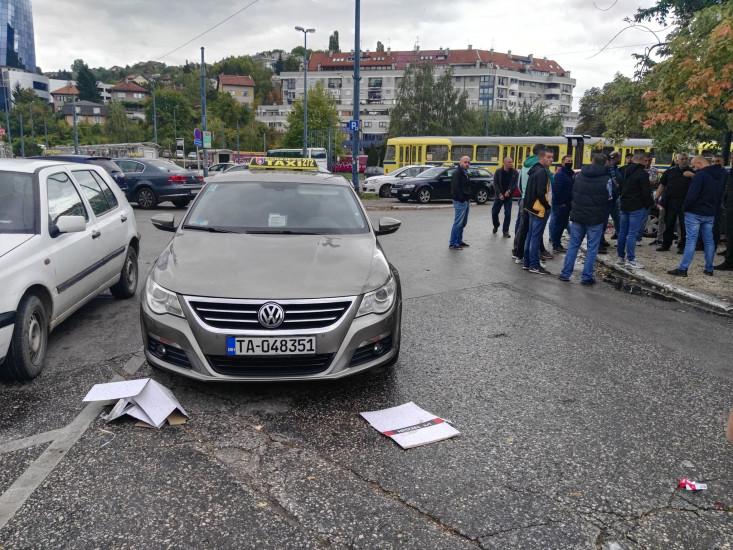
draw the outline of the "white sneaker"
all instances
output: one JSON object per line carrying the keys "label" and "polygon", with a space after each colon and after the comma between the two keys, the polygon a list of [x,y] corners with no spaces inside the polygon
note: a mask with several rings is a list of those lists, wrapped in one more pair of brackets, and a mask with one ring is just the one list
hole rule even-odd
{"label": "white sneaker", "polygon": [[544,268],[545,270],[546,266],[545,262],[540,261],[540,266],[543,270]]}
{"label": "white sneaker", "polygon": [[625,263],[625,267],[629,269],[644,269],[644,266],[640,264],[636,261],[626,261]]}
{"label": "white sneaker", "polygon": [[617,258],[615,264],[620,267],[625,267],[626,262],[624,258]]}
{"label": "white sneaker", "polygon": [[514,260],[515,264],[519,264],[523,263],[523,260],[519,258],[515,258]]}

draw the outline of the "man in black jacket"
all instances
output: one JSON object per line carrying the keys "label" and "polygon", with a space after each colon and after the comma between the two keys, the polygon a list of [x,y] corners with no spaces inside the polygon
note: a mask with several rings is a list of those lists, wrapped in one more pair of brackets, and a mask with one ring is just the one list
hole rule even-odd
{"label": "man in black jacket", "polygon": [[510,156],[504,159],[502,168],[495,170],[493,183],[495,190],[494,202],[492,208],[493,233],[496,234],[499,228],[499,214],[501,209],[504,208],[504,217],[502,229],[504,238],[510,238],[509,229],[511,221],[512,198],[518,184],[519,172],[513,167],[513,160]]}
{"label": "man in black jacket", "polygon": [[540,263],[540,251],[543,234],[546,225],[545,221],[550,211],[550,205],[547,198],[551,182],[548,170],[553,160],[553,151],[545,150],[539,154],[539,162],[529,170],[524,205],[525,210],[528,214],[529,224],[525,245],[523,260],[523,269],[528,270],[532,273],[539,274],[550,274]]}
{"label": "man in black jacket", "polygon": [[451,232],[449,247],[452,250],[460,250],[465,247],[470,246],[463,239],[463,232],[467,222],[469,211],[469,203],[472,191],[468,174],[468,169],[470,165],[470,160],[468,156],[465,156],[460,159],[459,164],[452,176],[451,183],[451,191],[455,213],[454,220]]}
{"label": "man in black jacket", "polygon": [[[725,194],[726,195],[725,206],[726,216],[725,233],[727,237],[727,248],[724,261],[720,264],[715,266],[715,270],[728,271],[733,271],[733,169],[728,176],[727,184]],[[732,412],[731,421],[730,433],[733,434],[733,414]]]}
{"label": "man in black jacket", "polygon": [[587,251],[580,284],[587,285],[595,285],[594,270],[594,264],[608,217],[608,199],[612,191],[612,185],[606,165],[608,159],[604,153],[595,153],[592,157],[592,164],[582,168],[581,172],[575,176],[572,194],[572,205],[570,211],[570,240],[562,271],[558,279],[568,282],[572,274],[579,249],[583,239],[587,237]]}
{"label": "man in black jacket", "polygon": [[664,212],[664,222],[665,228],[661,244],[657,251],[668,251],[671,247],[674,235],[676,223],[679,222],[680,230],[677,247],[680,252],[684,250],[686,236],[682,206],[693,175],[689,166],[689,158],[686,153],[677,154],[676,165],[665,171],[660,180],[660,204]]}
{"label": "man in black jacket", "polygon": [[642,223],[646,220],[653,201],[648,174],[646,170],[646,154],[638,153],[633,156],[631,163],[624,168],[622,176],[621,189],[621,196],[620,229],[618,233],[617,251],[618,257],[617,263],[629,269],[643,269],[642,265],[635,261],[635,248]]}
{"label": "man in black jacket", "polygon": [[713,227],[715,218],[719,213],[721,206],[723,194],[723,183],[716,170],[705,157],[697,156],[692,160],[696,172],[682,207],[685,213],[685,223],[688,236],[683,256],[678,268],[667,272],[672,275],[686,277],[688,269],[694,257],[698,233],[702,233],[704,247],[705,261],[704,274],[712,276],[714,272],[713,263],[716,249],[713,236]]}

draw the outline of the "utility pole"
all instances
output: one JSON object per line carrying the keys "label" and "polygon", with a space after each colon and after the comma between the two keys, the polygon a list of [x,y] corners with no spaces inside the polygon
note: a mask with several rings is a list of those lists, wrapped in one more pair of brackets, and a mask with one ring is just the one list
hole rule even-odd
{"label": "utility pole", "polygon": [[357,192],[359,191],[359,140],[360,98],[360,0],[355,0],[355,36],[354,59],[354,68],[353,81],[354,85],[353,100],[353,120],[356,121],[356,128],[352,128],[352,184]]}
{"label": "utility pole", "polygon": [[19,112],[19,121],[20,135],[21,157],[25,158],[24,132],[23,119],[22,112]]}
{"label": "utility pole", "polygon": [[154,142],[157,146],[158,142],[157,121],[156,93],[155,95],[155,80],[152,80],[152,89],[153,111],[153,115],[154,137]]}
{"label": "utility pole", "polygon": [[307,85],[307,68],[308,63],[307,54],[307,33],[315,33],[315,29],[311,28],[306,29],[297,25],[294,30],[303,32],[304,38],[304,52],[303,56],[304,70],[304,96],[303,103],[304,113],[303,136],[303,155],[304,159],[308,156],[307,152],[308,144],[308,122],[307,99],[308,88]]}
{"label": "utility pole", "polygon": [[237,158],[239,157],[240,147],[240,125],[239,120],[237,117],[236,126],[236,142]]}
{"label": "utility pole", "polygon": [[79,154],[79,147],[78,130],[77,119],[76,100],[75,96],[72,100],[73,124],[74,151],[74,154]]}
{"label": "utility pole", "polygon": [[[201,85],[200,83],[201,91],[201,119],[202,133],[207,132],[207,119],[206,96],[206,80],[205,53],[205,48],[201,46]],[[202,155],[203,173],[204,177],[208,176],[208,170],[206,162],[206,154],[205,143],[202,142],[201,155]]]}

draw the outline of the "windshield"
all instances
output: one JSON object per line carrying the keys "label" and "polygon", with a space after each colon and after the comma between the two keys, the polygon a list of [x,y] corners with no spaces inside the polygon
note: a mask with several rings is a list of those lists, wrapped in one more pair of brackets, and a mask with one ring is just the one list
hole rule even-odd
{"label": "windshield", "polygon": [[210,183],[206,185],[188,215],[184,228],[209,229],[251,233],[317,234],[357,234],[369,232],[369,226],[355,196],[350,188],[329,184],[312,184],[269,182],[265,183],[249,182],[245,183]]}
{"label": "windshield", "polygon": [[106,171],[111,174],[119,172],[122,172],[121,168],[114,161],[106,159],[90,159],[89,163],[102,167]]}
{"label": "windshield", "polygon": [[0,177],[0,233],[17,233],[30,234],[35,233],[35,219],[34,182],[31,174],[7,172],[1,172]]}
{"label": "windshield", "polygon": [[162,160],[148,160],[147,163],[152,166],[171,173],[178,173],[187,172],[187,170],[170,161]]}
{"label": "windshield", "polygon": [[438,177],[445,169],[441,167],[435,167],[428,169],[418,175],[417,177],[424,178]]}

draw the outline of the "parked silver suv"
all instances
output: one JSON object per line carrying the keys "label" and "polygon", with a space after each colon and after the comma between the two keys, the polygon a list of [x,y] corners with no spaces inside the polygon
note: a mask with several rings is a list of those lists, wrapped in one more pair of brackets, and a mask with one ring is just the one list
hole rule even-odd
{"label": "parked silver suv", "polygon": [[[264,159],[254,160],[251,171],[224,174],[206,184],[178,227],[171,213],[158,215],[151,220],[158,228],[176,233],[157,260],[148,278],[140,312],[147,359],[152,365],[200,380],[296,380],[341,378],[370,368],[395,363],[400,349],[401,292],[399,274],[387,260],[376,237],[398,230],[400,222],[385,217],[375,231],[351,185],[341,176],[306,171],[254,169],[256,161],[268,166]],[[300,165],[313,159],[296,159]]]}

